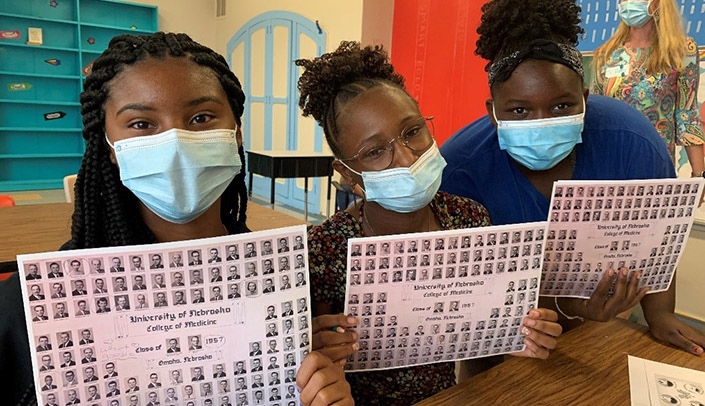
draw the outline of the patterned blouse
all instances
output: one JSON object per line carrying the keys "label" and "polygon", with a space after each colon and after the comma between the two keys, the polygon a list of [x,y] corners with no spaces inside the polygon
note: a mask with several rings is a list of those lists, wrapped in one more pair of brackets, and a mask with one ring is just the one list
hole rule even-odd
{"label": "patterned blouse", "polygon": [[641,112],[652,122],[666,144],[671,157],[675,161],[675,145],[690,146],[704,144],[705,140],[697,99],[699,76],[698,51],[697,44],[690,36],[687,41],[687,47],[683,73],[674,70],[667,74],[662,72],[652,75],[645,72],[644,66],[651,52],[651,48],[630,48],[623,46],[615,50],[599,72],[595,72],[591,92],[619,99],[626,102]]}
{"label": "patterned blouse", "polygon": [[[365,204],[360,207],[358,218],[345,211],[339,212],[319,226],[310,227],[308,234],[310,277],[313,302],[331,304],[334,314],[344,311],[344,306],[347,272],[347,242],[349,238],[365,237],[361,221]],[[411,405],[455,384],[454,363],[448,362],[378,371],[350,373],[345,376],[351,386],[353,397],[358,405]],[[452,195],[439,191],[431,202],[430,207],[440,223],[442,230],[490,226],[489,214],[483,206],[473,200]]]}

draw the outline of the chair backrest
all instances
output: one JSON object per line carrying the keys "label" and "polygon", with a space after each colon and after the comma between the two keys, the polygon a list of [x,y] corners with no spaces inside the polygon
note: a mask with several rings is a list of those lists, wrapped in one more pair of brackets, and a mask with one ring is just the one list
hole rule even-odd
{"label": "chair backrest", "polygon": [[334,186],[336,190],[335,203],[336,211],[343,211],[347,209],[355,200],[355,196],[352,190],[348,184],[342,184],[337,181],[331,181],[332,185]]}
{"label": "chair backrest", "polygon": [[74,191],[77,174],[73,174],[72,175],[68,175],[64,177],[63,182],[66,201],[69,203],[72,203],[74,198]]}
{"label": "chair backrest", "polygon": [[13,198],[11,196],[7,195],[0,195],[0,207],[6,207],[15,206],[15,202]]}

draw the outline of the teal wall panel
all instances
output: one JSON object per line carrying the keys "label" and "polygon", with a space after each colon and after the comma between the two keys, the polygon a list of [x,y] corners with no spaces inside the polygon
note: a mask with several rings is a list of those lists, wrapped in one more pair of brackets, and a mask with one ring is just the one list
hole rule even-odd
{"label": "teal wall panel", "polygon": [[[149,33],[157,31],[157,7],[111,0],[12,0],[0,2],[0,30],[16,34],[0,40],[0,191],[25,190],[48,188],[61,188],[63,176],[78,172],[84,149],[79,99],[84,77],[82,69],[100,55],[114,36],[125,33]],[[42,29],[42,44],[27,44],[29,27]]]}

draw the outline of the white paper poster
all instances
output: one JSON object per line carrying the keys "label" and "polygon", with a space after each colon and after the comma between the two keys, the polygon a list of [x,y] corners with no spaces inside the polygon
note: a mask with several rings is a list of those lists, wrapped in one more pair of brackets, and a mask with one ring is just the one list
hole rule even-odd
{"label": "white paper poster", "polygon": [[541,285],[541,295],[588,298],[595,289],[604,272],[610,268],[617,269],[627,267],[630,272],[638,270],[643,273],[638,287],[649,286],[651,293],[667,290],[685,247],[705,181],[697,178],[682,179],[637,180],[629,181],[559,181],[554,183]]}
{"label": "white paper poster", "polygon": [[546,222],[353,239],[348,242],[348,271],[345,313],[359,317],[358,333],[360,349],[349,360],[345,368],[350,371],[392,368],[516,352],[525,349],[520,325],[527,312],[536,307]]}
{"label": "white paper poster", "polygon": [[45,403],[119,406],[126,405],[163,404],[198,405],[243,404],[298,405],[298,392],[295,386],[296,370],[310,348],[310,321],[306,234],[304,225],[273,230],[215,238],[138,246],[57,252],[19,256],[28,326],[39,402]]}

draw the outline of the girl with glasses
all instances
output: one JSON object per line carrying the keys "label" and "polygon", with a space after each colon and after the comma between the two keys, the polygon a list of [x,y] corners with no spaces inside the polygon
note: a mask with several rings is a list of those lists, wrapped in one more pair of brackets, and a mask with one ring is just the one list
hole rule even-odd
{"label": "girl with glasses", "polygon": [[[313,348],[324,353],[341,365],[358,349],[357,334],[343,330],[356,324],[356,318],[343,315],[347,268],[347,242],[350,238],[477,227],[490,225],[488,212],[475,201],[438,191],[445,161],[440,155],[433,136],[430,118],[421,114],[417,103],[405,89],[403,78],[395,72],[381,46],[362,47],[357,42],[343,42],[336,51],[311,60],[299,60],[295,63],[305,69],[298,83],[301,96],[299,104],[305,116],[313,116],[323,128],[328,144],[335,155],[334,168],[361,199],[346,210],[337,213],[324,223],[309,230],[309,262],[311,273],[312,298],[314,302]],[[356,403],[364,405],[378,404],[405,405],[415,403],[455,384],[454,362],[443,362],[381,371],[360,372],[347,375]],[[532,312],[524,321],[530,332],[526,339],[527,349],[522,355],[546,358],[560,332],[555,312],[541,309]]]}

